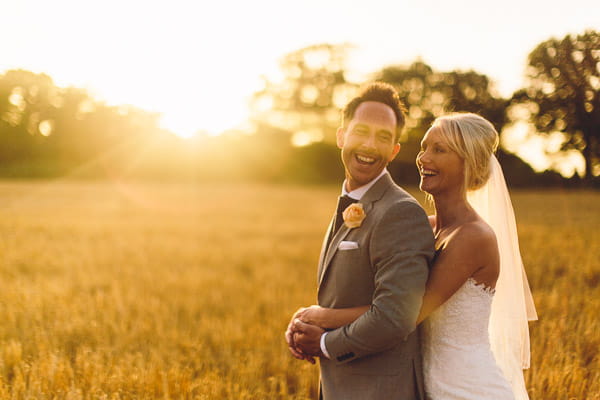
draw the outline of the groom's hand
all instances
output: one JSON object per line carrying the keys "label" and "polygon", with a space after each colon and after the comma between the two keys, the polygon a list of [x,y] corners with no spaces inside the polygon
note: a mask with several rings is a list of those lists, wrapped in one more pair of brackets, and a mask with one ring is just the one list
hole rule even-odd
{"label": "groom's hand", "polygon": [[288,325],[287,329],[285,333],[285,338],[287,345],[288,343],[288,348],[291,354],[296,358],[301,360],[305,359],[304,355],[300,353],[296,347],[294,340],[293,322],[293,318]]}
{"label": "groom's hand", "polygon": [[303,312],[307,308],[299,308],[293,316],[290,321],[288,325],[287,329],[285,333],[285,339],[288,345],[288,348],[290,352],[295,358],[308,361],[314,364],[315,362],[314,358],[305,354],[296,346],[294,338],[295,331],[294,330],[294,322]]}
{"label": "groom's hand", "polygon": [[[321,336],[325,331],[320,327],[302,322],[299,318],[294,319],[292,328],[293,334],[293,340],[296,348],[302,352],[302,353],[311,357],[322,357],[323,355],[320,345]],[[314,360],[308,360],[310,361],[314,363]]]}

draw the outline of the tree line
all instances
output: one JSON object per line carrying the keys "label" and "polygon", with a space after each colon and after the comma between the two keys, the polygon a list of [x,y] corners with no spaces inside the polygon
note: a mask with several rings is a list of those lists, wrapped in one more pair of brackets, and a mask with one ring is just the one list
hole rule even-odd
{"label": "tree line", "polygon": [[[135,178],[212,180],[247,179],[268,181],[333,182],[342,178],[342,169],[334,138],[340,119],[341,106],[358,91],[359,86],[347,79],[346,59],[350,48],[346,45],[317,44],[286,54],[279,65],[285,79],[274,83],[265,77],[263,89],[255,93],[250,102],[252,133],[230,131],[214,137],[199,133],[192,138],[182,139],[160,127],[160,115],[129,106],[109,106],[93,98],[83,89],[57,87],[49,76],[22,70],[11,70],[0,76],[0,177],[50,177],[71,176],[95,178]],[[588,30],[582,34],[543,41],[528,55],[527,86],[518,90],[509,98],[499,97],[488,77],[475,71],[436,71],[420,59],[411,64],[387,66],[373,73],[369,79],[388,82],[397,88],[407,108],[407,125],[401,140],[403,149],[389,168],[397,181],[410,184],[418,181],[414,161],[422,136],[436,117],[450,111],[478,112],[492,122],[499,132],[518,123],[529,123],[539,135],[560,135],[559,152],[576,151],[585,159],[585,174],[568,179],[551,170],[538,174],[518,157],[501,148],[497,154],[513,186],[559,185],[599,186],[600,164],[600,33]]]}

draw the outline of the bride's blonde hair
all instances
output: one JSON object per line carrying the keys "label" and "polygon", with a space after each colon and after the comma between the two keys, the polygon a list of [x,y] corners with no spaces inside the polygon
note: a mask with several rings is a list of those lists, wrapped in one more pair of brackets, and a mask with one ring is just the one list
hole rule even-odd
{"label": "bride's blonde hair", "polygon": [[467,191],[475,190],[483,186],[489,178],[490,174],[490,159],[492,154],[496,151],[499,141],[499,135],[491,123],[484,118],[476,114],[470,113],[454,113],[439,117],[433,122],[432,127],[437,127],[446,139],[449,147],[461,157],[464,161],[465,187]]}

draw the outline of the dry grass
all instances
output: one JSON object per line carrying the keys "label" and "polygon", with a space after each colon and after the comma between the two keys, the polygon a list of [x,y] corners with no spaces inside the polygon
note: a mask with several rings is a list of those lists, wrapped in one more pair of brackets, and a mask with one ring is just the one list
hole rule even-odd
{"label": "dry grass", "polygon": [[[338,187],[311,187],[252,185],[203,185],[57,182],[2,182],[0,186],[0,398],[65,399],[307,399],[316,397],[317,368],[290,358],[283,341],[283,331],[290,315],[298,306],[314,303],[318,250]],[[532,325],[532,367],[526,375],[532,399],[600,399],[600,270],[599,255],[600,193],[572,192],[521,192],[514,194],[523,253],[541,320]]]}

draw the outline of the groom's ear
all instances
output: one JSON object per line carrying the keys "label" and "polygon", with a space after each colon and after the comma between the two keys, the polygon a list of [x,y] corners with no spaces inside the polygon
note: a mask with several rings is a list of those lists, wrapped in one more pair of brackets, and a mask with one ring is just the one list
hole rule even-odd
{"label": "groom's ear", "polygon": [[341,126],[342,127],[339,127],[336,133],[336,143],[338,148],[342,149],[344,144],[345,127]]}
{"label": "groom's ear", "polygon": [[396,143],[393,150],[391,155],[389,161],[390,162],[394,159],[400,150],[401,147],[400,143]]}

